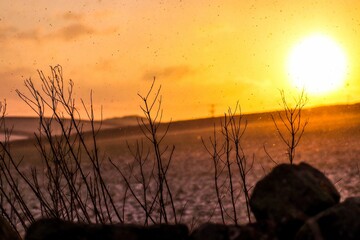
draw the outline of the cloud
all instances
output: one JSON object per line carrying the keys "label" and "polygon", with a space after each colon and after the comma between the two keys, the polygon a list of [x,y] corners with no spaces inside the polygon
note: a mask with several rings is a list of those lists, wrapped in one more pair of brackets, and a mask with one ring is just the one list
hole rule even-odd
{"label": "cloud", "polygon": [[154,77],[163,79],[168,80],[179,80],[187,76],[195,74],[196,71],[194,69],[187,65],[179,65],[175,66],[170,66],[162,68],[152,71],[148,71],[143,74],[143,79],[148,80],[153,78]]}
{"label": "cloud", "polygon": [[10,69],[0,71],[0,81],[8,81],[13,80],[18,77],[25,78],[29,77],[34,71],[32,69],[24,67],[18,67],[16,68],[8,68]]}
{"label": "cloud", "polygon": [[81,14],[76,13],[69,11],[61,15],[61,18],[67,21],[79,21],[83,19],[83,15]]}
{"label": "cloud", "polygon": [[[70,40],[84,36],[94,34],[99,35],[112,33],[118,29],[113,27],[103,28],[100,30],[93,27],[88,24],[86,24],[86,19],[90,17],[89,16],[85,16],[84,14],[72,12],[73,11],[69,11],[64,13],[60,16],[67,24],[67,25],[57,30],[57,32],[52,36],[59,37],[62,39],[67,41]],[[96,19],[100,17],[95,16],[95,20]],[[99,14],[97,11],[95,15]]]}
{"label": "cloud", "polygon": [[17,26],[13,25],[9,25],[3,24],[2,25],[0,21],[0,41],[9,42],[15,40],[13,39],[20,40],[38,40],[43,36],[41,32],[38,28],[34,28],[25,30],[26,29],[23,30]]}
{"label": "cloud", "polygon": [[78,38],[82,36],[96,33],[98,32],[94,29],[86,25],[79,23],[72,23],[74,24],[70,24],[58,30],[58,32],[54,35],[61,38],[64,40],[72,40],[76,38]]}
{"label": "cloud", "polygon": [[9,38],[11,36],[18,31],[17,28],[13,27],[14,26],[0,25],[0,40],[5,40]]}
{"label": "cloud", "polygon": [[31,30],[22,31],[14,27],[0,28],[0,40],[7,40],[15,38],[19,40],[30,40],[35,41],[48,40],[52,39],[54,40],[59,39],[67,41],[73,40],[80,37],[92,34],[101,34],[101,33],[90,27],[86,25],[78,23],[72,23],[74,24],[69,24],[63,27],[58,29],[53,33],[46,33],[40,29],[36,28],[30,29]]}
{"label": "cloud", "polygon": [[86,15],[69,11],[56,16],[56,20],[60,20],[60,24],[56,28],[52,27],[50,30],[46,25],[44,29],[41,25],[34,26],[30,28],[25,29],[20,26],[12,25],[5,25],[0,20],[0,40],[4,43],[15,40],[26,40],[39,42],[52,40],[71,41],[75,39],[80,38],[91,35],[103,35],[112,34],[118,30],[118,28],[113,26],[101,27],[95,28],[91,23],[86,21],[87,17]]}
{"label": "cloud", "polygon": [[38,29],[30,29],[32,30],[24,31],[19,31],[16,33],[16,37],[19,39],[27,40],[31,40],[38,41],[42,39],[42,34],[40,30]]}
{"label": "cloud", "polygon": [[24,31],[21,30],[17,27],[10,25],[1,25],[0,23],[0,42],[1,40],[5,41],[9,41],[14,39],[27,40],[39,40],[42,36],[41,32],[37,29],[23,30]]}
{"label": "cloud", "polygon": [[99,71],[105,72],[109,72],[114,71],[114,70],[116,67],[114,63],[114,62],[109,59],[102,59],[104,60],[100,60],[95,63],[94,68],[95,69]]}
{"label": "cloud", "polygon": [[0,73],[0,84],[3,88],[0,88],[0,95],[3,96],[9,96],[9,92],[15,90],[15,86],[18,86],[19,80],[24,80],[30,77],[34,72],[34,71],[28,68],[24,67],[8,68],[2,67]]}

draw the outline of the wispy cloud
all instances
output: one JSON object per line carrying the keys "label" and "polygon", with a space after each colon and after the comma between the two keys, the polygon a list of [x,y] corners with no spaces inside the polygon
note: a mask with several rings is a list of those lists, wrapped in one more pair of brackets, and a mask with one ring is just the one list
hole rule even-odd
{"label": "wispy cloud", "polygon": [[32,30],[24,31],[17,31],[17,34],[16,32],[15,36],[17,39],[26,40],[30,40],[39,41],[41,40],[43,36],[42,32],[38,29],[30,29]]}
{"label": "wispy cloud", "polygon": [[103,59],[105,60],[99,60],[99,61],[95,63],[94,68],[95,69],[99,71],[105,72],[109,72],[114,70],[116,67],[114,62],[108,59]]}
{"label": "wispy cloud", "polygon": [[48,40],[61,40],[68,41],[88,35],[97,34],[107,34],[108,31],[99,31],[85,24],[79,23],[72,23],[57,29],[53,32],[49,33],[39,28],[34,28],[29,30],[23,31],[15,27],[8,27],[4,28],[0,27],[0,40],[8,40],[12,39],[25,40],[37,41]]}
{"label": "wispy cloud", "polygon": [[54,36],[62,38],[64,40],[72,40],[76,38],[78,38],[85,35],[95,34],[98,32],[94,29],[84,24],[78,23],[72,23],[74,24],[70,24],[58,30],[56,34]]}
{"label": "wispy cloud", "polygon": [[59,17],[66,22],[66,25],[56,31],[56,33],[51,35],[53,37],[58,37],[63,40],[67,41],[84,36],[89,35],[104,35],[115,32],[118,29],[115,27],[111,27],[107,26],[107,27],[102,26],[101,29],[97,27],[97,28],[92,24],[88,23],[89,18],[96,19],[100,17],[96,15],[102,14],[99,16],[102,18],[108,14],[102,12],[96,12],[90,15],[87,15],[80,13],[69,11],[64,13]]}
{"label": "wispy cloud", "polygon": [[61,17],[63,20],[70,21],[79,21],[83,19],[84,15],[82,14],[76,13],[69,11],[67,12],[62,14]]}
{"label": "wispy cloud", "polygon": [[10,68],[2,67],[0,71],[0,85],[5,87],[0,88],[0,94],[1,96],[8,95],[9,91],[13,90],[15,89],[11,89],[20,81],[18,80],[23,80],[31,76],[34,72],[34,71],[28,68],[24,67],[20,67]]}
{"label": "wispy cloud", "polygon": [[85,15],[73,12],[66,12],[57,16],[57,19],[60,19],[62,24],[54,29],[50,29],[42,28],[39,26],[35,26],[30,29],[22,29],[21,27],[13,25],[13,26],[0,25],[0,41],[15,40],[13,39],[35,41],[56,40],[69,41],[89,35],[104,35],[115,32],[118,29],[113,27],[96,28],[89,22],[86,21]]}
{"label": "wispy cloud", "polygon": [[20,76],[26,78],[28,77],[34,72],[33,69],[28,68],[24,67],[16,67],[18,68],[13,68],[7,69],[0,71],[0,82],[2,79],[2,81],[6,80],[7,81],[12,79],[12,78]]}
{"label": "wispy cloud", "polygon": [[178,65],[176,66],[170,66],[162,68],[155,69],[154,71],[148,71],[143,74],[143,79],[148,80],[153,78],[154,77],[163,79],[168,80],[180,80],[185,77],[196,73],[196,70],[191,67],[187,65]]}
{"label": "wispy cloud", "polygon": [[18,31],[16,27],[4,25],[0,25],[0,40],[5,40],[7,39]]}

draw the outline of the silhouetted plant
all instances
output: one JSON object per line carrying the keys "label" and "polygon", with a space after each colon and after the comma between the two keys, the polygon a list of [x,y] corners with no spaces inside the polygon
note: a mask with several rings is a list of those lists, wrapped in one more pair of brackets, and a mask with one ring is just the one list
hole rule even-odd
{"label": "silhouetted plant", "polygon": [[[242,190],[245,200],[246,211],[248,218],[249,222],[251,222],[251,217],[249,201],[250,201],[250,197],[249,192],[250,188],[247,184],[247,174],[251,171],[254,162],[254,158],[253,158],[249,167],[248,165],[248,161],[245,155],[241,142],[244,133],[247,127],[247,120],[244,124],[242,123],[243,117],[241,111],[238,105],[237,105],[233,113],[230,108],[228,112],[229,114],[230,134],[230,138],[233,143],[235,150],[235,155],[236,163],[238,167],[239,175],[241,180]],[[234,117],[238,109],[239,108],[239,113],[238,117]]]}
{"label": "silhouetted plant", "polygon": [[214,170],[214,182],[217,200],[218,206],[220,211],[221,217],[223,224],[225,224],[224,208],[223,204],[223,200],[221,191],[225,183],[225,180],[223,183],[219,183],[219,179],[221,176],[223,172],[225,167],[226,167],[221,160],[223,155],[223,147],[225,146],[218,146],[218,140],[217,136],[215,122],[214,125],[213,137],[209,139],[211,147],[211,148],[207,147],[207,146],[203,138],[202,137],[202,142],[206,150],[209,154],[210,155],[213,162]]}
{"label": "silhouetted plant", "polygon": [[[240,195],[234,186],[234,177],[239,180],[242,187],[241,191],[245,199],[246,214],[250,223],[251,221],[251,214],[249,204],[250,192],[251,186],[248,186],[247,177],[252,168],[254,160],[248,165],[248,160],[245,155],[242,147],[241,140],[246,130],[247,122],[243,122],[243,117],[239,105],[237,104],[234,111],[230,108],[228,109],[228,113],[224,115],[223,121],[221,123],[221,128],[220,132],[223,141],[219,143],[219,139],[216,132],[216,128],[214,125],[214,136],[209,138],[211,147],[207,147],[207,145],[202,138],[203,144],[212,159],[214,167],[214,180],[218,206],[220,211],[222,222],[226,224],[225,216],[228,216],[232,220],[235,225],[239,224],[238,209],[236,204]],[[224,202],[226,199],[227,194],[229,194],[231,209],[226,208]],[[239,175],[234,176],[233,163],[237,166]],[[235,114],[239,111],[239,115]]]}
{"label": "silhouetted plant", "polygon": [[308,123],[308,120],[302,118],[302,111],[308,100],[308,99],[304,91],[296,98],[294,98],[294,103],[292,107],[285,98],[285,94],[283,90],[280,91],[281,99],[281,106],[284,111],[278,111],[277,115],[280,121],[280,126],[273,115],[271,115],[274,124],[277,132],[279,136],[282,141],[286,146],[287,150],[287,154],[290,164],[293,164],[295,157],[296,153],[296,149],[302,137],[306,127]]}
{"label": "silhouetted plant", "polygon": [[[123,178],[129,190],[143,210],[145,214],[145,225],[149,220],[154,223],[170,223],[169,213],[171,213],[173,218],[174,224],[178,222],[176,211],[171,189],[168,182],[167,173],[170,166],[175,148],[175,146],[170,147],[162,144],[168,132],[171,122],[166,124],[162,124],[162,117],[163,111],[161,107],[162,103],[162,98],[160,94],[161,86],[154,91],[155,77],[146,95],[138,94],[143,103],[140,107],[143,113],[145,118],[138,119],[138,124],[145,138],[150,144],[152,151],[148,147],[145,151],[143,141],[137,141],[134,151],[127,145],[135,160],[129,166],[129,176],[111,161]],[[136,182],[141,185],[142,191],[142,197],[137,193],[131,184],[131,178],[135,178]],[[151,164],[153,167],[145,169],[145,164]],[[156,184],[156,188],[152,190],[151,186]],[[137,168],[138,174],[135,173],[134,168]]]}
{"label": "silhouetted plant", "polygon": [[[42,217],[51,217],[60,218],[65,220],[102,223],[123,222],[123,218],[117,209],[109,189],[105,182],[101,168],[102,162],[97,144],[96,137],[99,130],[95,126],[95,120],[92,102],[92,96],[90,96],[90,108],[86,107],[82,100],[82,105],[86,113],[90,127],[90,134],[85,135],[83,131],[84,123],[76,106],[73,96],[73,82],[71,81],[65,87],[61,66],[51,67],[51,77],[46,77],[42,71],[38,71],[41,82],[40,90],[30,78],[24,81],[29,94],[16,90],[19,96],[34,112],[38,116],[39,128],[34,133],[40,161],[42,158],[44,170],[39,171],[37,167],[31,167],[31,171],[22,170],[20,166],[21,161],[15,160],[10,151],[9,141],[0,142],[1,192],[1,213],[15,226],[18,220],[24,229],[27,229],[27,225],[36,219],[24,197],[24,192],[19,189],[21,183],[23,188],[27,187],[38,201]],[[59,134],[54,134],[55,128],[61,129]],[[6,136],[10,135],[4,126]],[[6,203],[9,209],[5,208]]]}
{"label": "silhouetted plant", "polygon": [[16,227],[16,223],[20,222],[22,226],[25,226],[27,218],[26,214],[21,218],[23,212],[29,213],[30,211],[24,201],[17,201],[20,196],[20,200],[22,200],[21,196],[21,190],[20,190],[16,175],[11,167],[12,157],[10,150],[10,146],[11,128],[8,128],[6,124],[6,117],[5,119],[7,105],[5,100],[4,102],[0,102],[0,128],[3,140],[0,140],[0,213],[10,224],[20,237],[20,234]]}
{"label": "silhouetted plant", "polygon": [[[0,104],[0,128],[3,132],[4,138],[0,143],[0,212],[15,228],[20,224],[23,229],[27,229],[28,224],[34,222],[35,218],[33,210],[25,200],[23,188],[27,188],[38,201],[41,217],[53,217],[73,221],[104,223],[124,222],[128,191],[140,206],[145,215],[144,224],[179,222],[170,185],[168,179],[168,173],[176,146],[164,145],[164,140],[168,133],[171,123],[162,124],[162,109],[161,86],[156,90],[154,80],[145,95],[138,94],[142,102],[140,107],[145,117],[137,120],[144,139],[136,141],[135,146],[127,145],[134,160],[126,166],[117,164],[111,158],[107,159],[117,170],[125,184],[123,199],[113,199],[113,194],[105,181],[102,168],[105,157],[101,155],[97,141],[97,136],[101,126],[97,128],[95,118],[91,93],[89,108],[81,99],[81,105],[86,115],[86,121],[90,126],[90,133],[84,133],[84,122],[73,98],[73,82],[65,83],[61,66],[51,67],[51,76],[46,77],[42,71],[38,71],[42,86],[36,87],[31,79],[25,80],[26,94],[17,90],[17,94],[33,111],[38,116],[39,126],[34,133],[39,159],[44,163],[41,171],[36,167],[31,167],[30,171],[21,168],[22,159],[13,159],[10,142],[11,128],[6,127],[6,102]],[[248,184],[248,175],[253,166],[254,158],[250,161],[245,155],[242,143],[243,136],[247,128],[247,123],[243,118],[240,107],[236,105],[234,112],[230,107],[221,122],[220,131],[214,126],[213,136],[209,138],[210,146],[202,139],[204,146],[211,157],[214,168],[214,179],[217,202],[223,224],[228,218],[235,224],[239,224],[239,212],[238,201],[242,194],[244,198],[247,218],[251,222],[249,198],[251,188]],[[272,119],[280,138],[287,148],[287,155],[291,164],[293,163],[298,145],[308,122],[302,118],[302,111],[308,100],[303,91],[292,108],[288,103],[282,90],[281,95],[283,111],[277,114],[279,121],[272,114]],[[114,204],[122,201],[122,212]],[[141,186],[140,191],[134,187],[133,182]],[[237,180],[242,189],[235,188]],[[60,133],[55,134],[55,128],[60,129]]]}

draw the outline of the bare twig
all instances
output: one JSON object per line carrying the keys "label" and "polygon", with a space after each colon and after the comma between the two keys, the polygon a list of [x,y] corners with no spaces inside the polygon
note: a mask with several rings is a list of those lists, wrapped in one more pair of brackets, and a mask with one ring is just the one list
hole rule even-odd
{"label": "bare twig", "polygon": [[287,154],[290,164],[293,164],[295,157],[296,153],[296,149],[302,137],[306,127],[308,123],[308,119],[304,120],[302,118],[302,111],[308,100],[308,99],[303,90],[298,97],[294,99],[295,104],[291,107],[286,99],[284,91],[280,90],[281,99],[281,104],[283,111],[278,112],[277,116],[280,121],[280,123],[277,122],[274,115],[271,115],[274,124],[277,132],[281,140],[286,146],[287,150]]}
{"label": "bare twig", "polygon": [[[203,139],[202,140],[204,147],[211,157],[214,165],[214,178],[217,200],[220,211],[222,222],[225,223],[226,216],[232,220],[234,224],[239,224],[237,201],[242,193],[245,199],[246,213],[248,217],[248,221],[251,222],[251,216],[249,203],[251,187],[248,186],[247,181],[247,176],[253,167],[254,157],[249,167],[242,145],[241,140],[247,128],[247,122],[243,120],[240,107],[237,103],[234,112],[230,107],[227,113],[224,114],[223,122],[221,122],[221,129],[220,131],[223,141],[220,145],[216,133],[216,129],[214,124],[214,133],[212,139],[210,136],[210,147],[208,147]],[[239,178],[242,188],[239,192],[234,186],[234,179]],[[225,208],[224,199],[229,194],[229,198],[231,209]],[[233,163],[237,166],[239,175],[235,175],[232,167]],[[220,184],[220,178],[223,174],[225,179]],[[239,115],[235,114],[239,111]]]}

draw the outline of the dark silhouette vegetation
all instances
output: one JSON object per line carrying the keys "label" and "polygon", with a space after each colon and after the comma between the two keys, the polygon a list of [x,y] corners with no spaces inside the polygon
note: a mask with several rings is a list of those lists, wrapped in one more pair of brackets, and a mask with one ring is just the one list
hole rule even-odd
{"label": "dark silhouette vegetation", "polygon": [[[295,164],[296,151],[309,120],[303,116],[307,99],[304,92],[294,99],[294,105],[287,102],[284,91],[280,92],[282,110],[268,116],[272,121],[275,132],[285,147],[288,164],[279,164],[264,145],[263,149],[275,168],[269,173],[264,172],[264,178],[255,185],[250,185],[249,176],[256,162],[255,154],[246,154],[246,132],[251,120],[260,120],[256,115],[244,119],[239,103],[233,109],[229,108],[223,117],[206,120],[209,127],[213,129],[212,135],[200,138],[212,164],[214,190],[217,202],[214,212],[221,214],[221,223],[213,223],[184,225],[182,218],[188,204],[177,205],[170,174],[176,149],[175,145],[168,144],[169,129],[173,128],[177,131],[182,131],[190,124],[196,126],[201,120],[195,120],[185,125],[181,122],[163,122],[161,87],[156,88],[155,78],[146,94],[139,94],[143,116],[137,119],[137,127],[132,120],[130,127],[118,129],[101,129],[103,125],[114,123],[117,119],[110,121],[96,120],[91,92],[88,103],[81,99],[79,106],[74,96],[74,83],[64,81],[62,66],[51,67],[50,77],[39,71],[40,87],[31,79],[24,80],[26,92],[17,90],[17,94],[37,116],[36,127],[34,134],[36,155],[42,166],[23,167],[27,156],[19,157],[12,152],[12,144],[10,140],[13,130],[7,123],[5,101],[0,103],[0,125],[4,138],[0,143],[0,207],[1,223],[0,239],[20,239],[25,231],[25,240],[57,239],[240,239],[334,239],[324,233],[326,227],[340,225],[331,221],[324,221],[328,216],[345,218],[343,211],[358,211],[358,200],[348,200],[339,207],[340,195],[330,181],[320,171],[305,163]],[[110,138],[117,133],[126,135],[126,131],[140,137],[133,142],[126,141],[127,151],[132,158],[127,161],[120,161],[109,156],[100,149],[98,138]],[[126,221],[128,201],[135,201],[142,213],[141,223],[134,224]],[[348,233],[343,239],[358,239],[358,220],[349,225]],[[122,181],[122,190],[112,188],[109,183],[116,178]],[[106,168],[116,169],[117,176],[107,176]],[[28,202],[28,193],[37,200],[36,206]],[[246,214],[246,222],[241,222],[240,214]]]}

